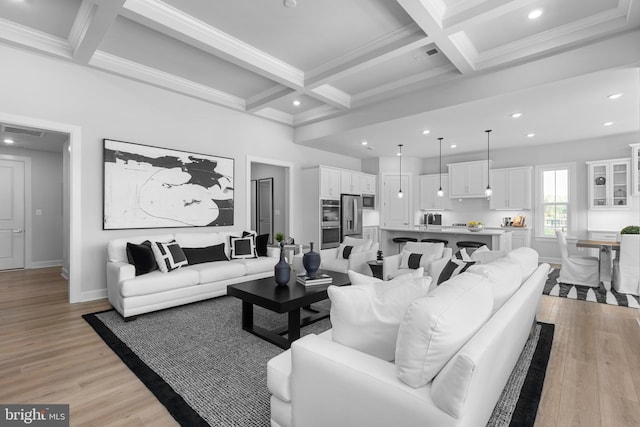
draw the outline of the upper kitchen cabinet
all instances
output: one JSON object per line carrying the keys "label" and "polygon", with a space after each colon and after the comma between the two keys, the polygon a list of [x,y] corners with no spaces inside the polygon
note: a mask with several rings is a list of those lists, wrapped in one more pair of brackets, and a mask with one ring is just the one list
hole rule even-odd
{"label": "upper kitchen cabinet", "polygon": [[613,159],[609,160],[587,162],[589,170],[589,205],[590,209],[625,209],[629,207],[630,182],[630,159]]}
{"label": "upper kitchen cabinet", "polygon": [[323,167],[320,167],[320,199],[339,199],[341,192],[341,172],[340,170]]}
{"label": "upper kitchen cabinet", "polygon": [[376,176],[369,174],[362,174],[360,177],[360,188],[362,194],[376,194]]}
{"label": "upper kitchen cabinet", "polygon": [[532,205],[531,185],[532,175],[532,167],[520,167],[518,168],[494,169],[490,170],[490,183],[493,193],[490,199],[490,209],[503,210],[531,209]]}
{"label": "upper kitchen cabinet", "polygon": [[431,175],[420,175],[420,210],[442,210],[451,209],[451,199],[449,198],[448,185],[449,179],[448,174],[442,174],[442,188],[444,193],[442,197],[437,197],[437,192],[440,187],[440,174],[435,174]]}
{"label": "upper kitchen cabinet", "polygon": [[342,171],[341,174],[341,192],[345,194],[361,194],[360,185],[360,180],[361,174],[356,172]]}
{"label": "upper kitchen cabinet", "polygon": [[632,173],[632,195],[636,196],[640,196],[640,143],[635,144],[631,144],[632,154],[632,161],[631,165]]}
{"label": "upper kitchen cabinet", "polygon": [[486,197],[484,192],[487,186],[488,172],[489,163],[485,160],[481,161],[477,161],[451,164],[448,165],[449,185],[449,197],[454,198],[473,198]]}

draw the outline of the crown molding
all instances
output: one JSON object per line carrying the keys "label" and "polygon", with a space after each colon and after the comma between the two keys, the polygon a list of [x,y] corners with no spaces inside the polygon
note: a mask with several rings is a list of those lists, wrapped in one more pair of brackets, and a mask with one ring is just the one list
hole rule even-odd
{"label": "crown molding", "polygon": [[293,117],[291,114],[287,113],[268,107],[254,113],[254,115],[269,119],[275,121],[286,124],[292,126],[293,124]]}
{"label": "crown molding", "polygon": [[0,39],[12,44],[67,59],[71,59],[73,54],[73,50],[68,40],[63,39],[5,19],[0,18]]}
{"label": "crown molding", "polygon": [[323,105],[312,109],[299,113],[294,116],[293,125],[296,126],[303,124],[309,123],[313,121],[326,118],[331,115],[335,114],[339,114],[341,110],[333,107],[329,105]]}
{"label": "crown molding", "polygon": [[145,18],[147,22],[157,29],[164,32],[168,29],[172,30],[177,38],[182,41],[215,54],[235,64],[268,78],[295,89],[303,87],[304,83],[304,72],[266,53],[187,14],[159,0],[127,0],[124,5],[125,9]]}
{"label": "crown molding", "polygon": [[88,30],[91,23],[92,16],[95,12],[96,5],[87,0],[83,0],[81,4],[69,34],[68,41],[73,48],[75,53]]}
{"label": "crown molding", "polygon": [[89,63],[89,65],[97,68],[176,92],[237,110],[245,111],[245,103],[244,99],[217,90],[209,87],[138,63],[101,51],[96,51]]}
{"label": "crown molding", "polygon": [[312,93],[315,98],[319,99],[328,104],[341,109],[346,109],[350,108],[351,100],[351,96],[347,93],[327,84],[323,85],[310,90],[310,94]]}

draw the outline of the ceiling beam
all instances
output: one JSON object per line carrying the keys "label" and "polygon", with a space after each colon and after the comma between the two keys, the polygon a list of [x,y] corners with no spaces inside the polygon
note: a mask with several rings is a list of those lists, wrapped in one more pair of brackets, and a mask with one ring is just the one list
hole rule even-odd
{"label": "ceiling beam", "polygon": [[409,15],[433,41],[436,45],[456,67],[463,74],[467,74],[473,72],[474,68],[472,61],[468,58],[465,52],[448,37],[443,28],[442,20],[446,11],[441,1],[437,0],[397,0]]}
{"label": "ceiling beam", "polygon": [[72,48],[67,40],[8,20],[0,18],[0,40],[21,48],[25,48],[52,56],[68,59],[72,59]]}
{"label": "ceiling beam", "polygon": [[159,0],[126,0],[123,14],[127,17],[177,39],[228,61],[262,76],[294,89],[301,89],[304,85],[304,72],[270,55],[183,12]]}
{"label": "ceiling beam", "polygon": [[277,85],[273,87],[247,99],[246,104],[246,111],[252,113],[267,108],[272,103],[295,94],[299,93],[288,87],[280,85]]}
{"label": "ceiling beam", "polygon": [[121,10],[125,0],[116,0],[106,3],[95,4],[88,0],[83,0],[69,35],[69,41],[74,50],[73,61],[86,66],[93,55]]}

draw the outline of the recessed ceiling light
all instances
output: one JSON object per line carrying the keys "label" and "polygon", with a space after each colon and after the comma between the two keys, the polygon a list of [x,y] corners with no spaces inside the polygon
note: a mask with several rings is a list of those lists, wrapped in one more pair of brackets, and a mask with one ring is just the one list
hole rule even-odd
{"label": "recessed ceiling light", "polygon": [[614,122],[610,121],[606,121],[608,122],[603,122],[604,127],[605,126],[609,126],[613,125]]}
{"label": "recessed ceiling light", "polygon": [[297,107],[301,105],[301,101],[297,99],[296,98],[293,102],[293,105]]}
{"label": "recessed ceiling light", "polygon": [[14,142],[14,140],[12,139],[6,138],[5,140],[4,138],[4,143],[9,144],[13,144]]}
{"label": "recessed ceiling light", "polygon": [[512,113],[511,116],[513,118],[518,118],[522,116],[522,113],[516,112],[517,113]]}
{"label": "recessed ceiling light", "polygon": [[452,149],[457,147],[457,145],[456,144],[452,144],[451,146],[450,144],[450,148],[452,148]]}
{"label": "recessed ceiling light", "polygon": [[528,18],[531,20],[539,18],[542,15],[543,11],[542,9],[535,9],[528,14]]}
{"label": "recessed ceiling light", "polygon": [[617,94],[612,94],[608,96],[609,97],[607,98],[612,100],[620,98],[623,94],[624,93],[615,93]]}
{"label": "recessed ceiling light", "polygon": [[529,133],[525,135],[529,138],[531,138],[535,136],[535,133]]}
{"label": "recessed ceiling light", "polygon": [[369,143],[365,140],[363,140],[361,143],[361,145],[365,146]]}
{"label": "recessed ceiling light", "polygon": [[397,156],[402,156],[402,153],[401,152],[397,152],[396,155]]}
{"label": "recessed ceiling light", "polygon": [[421,132],[423,133],[421,134],[426,135],[430,133],[430,130],[426,129]]}

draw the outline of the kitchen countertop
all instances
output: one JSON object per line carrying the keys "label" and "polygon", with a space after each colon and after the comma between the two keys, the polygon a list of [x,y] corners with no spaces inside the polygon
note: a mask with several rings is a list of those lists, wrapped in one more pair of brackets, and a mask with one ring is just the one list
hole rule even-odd
{"label": "kitchen countertop", "polygon": [[463,227],[459,227],[441,226],[426,228],[422,225],[417,227],[380,227],[381,230],[388,231],[397,231],[406,232],[423,233],[454,234],[489,235],[500,235],[512,231],[509,229],[499,229],[485,228],[481,231],[473,232]]}

